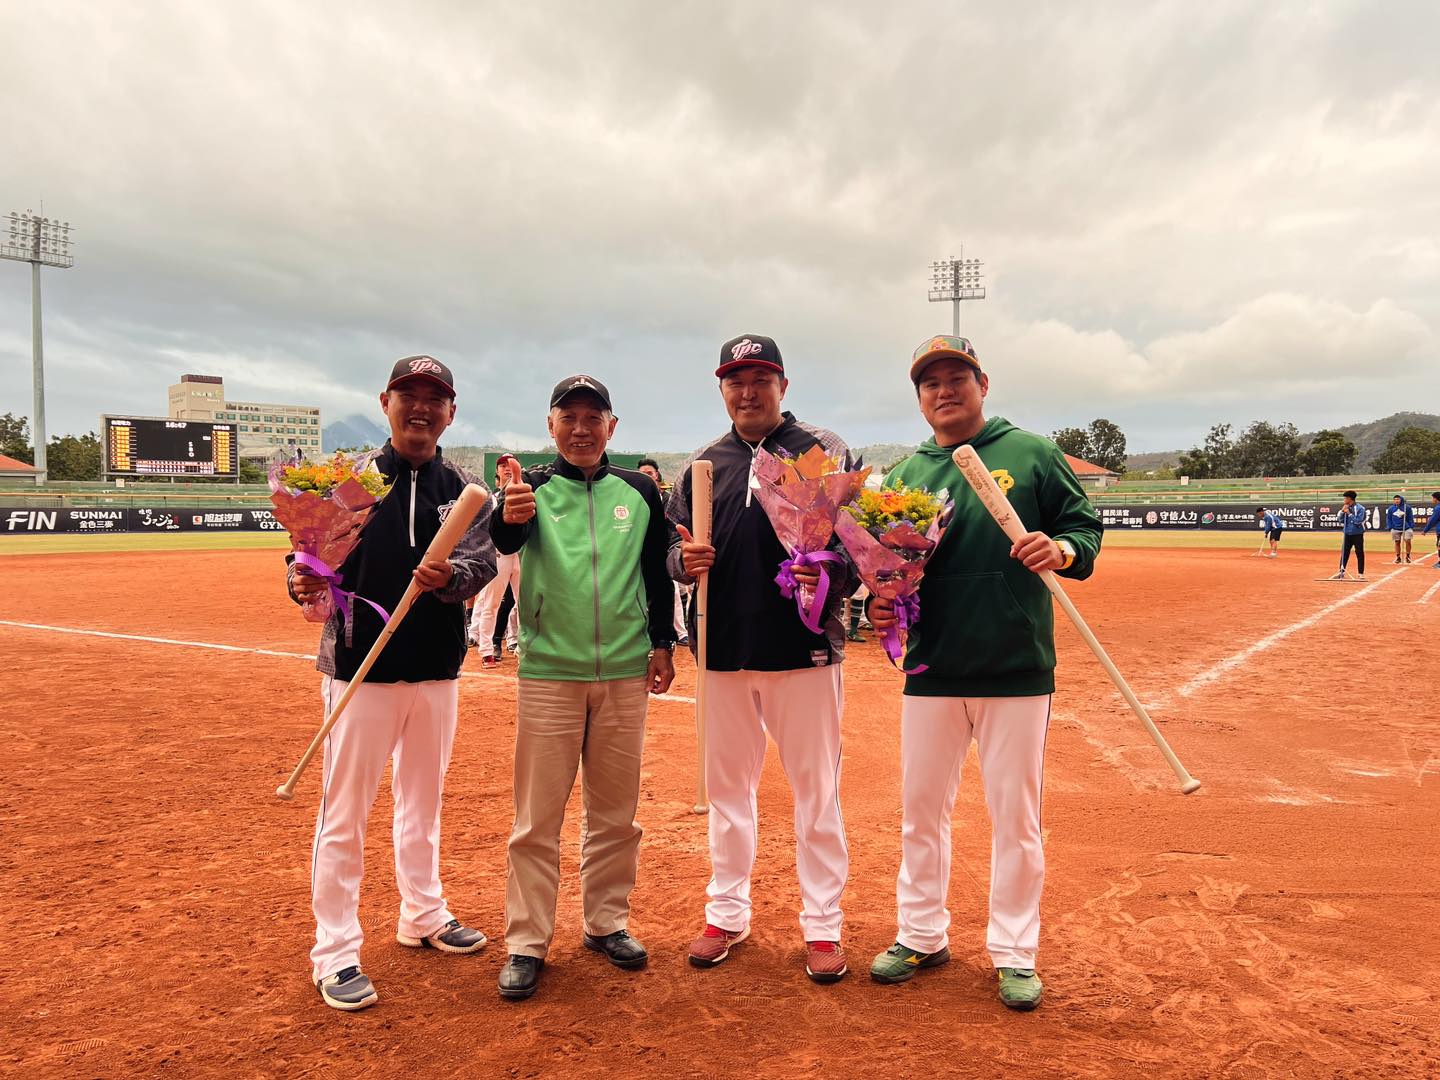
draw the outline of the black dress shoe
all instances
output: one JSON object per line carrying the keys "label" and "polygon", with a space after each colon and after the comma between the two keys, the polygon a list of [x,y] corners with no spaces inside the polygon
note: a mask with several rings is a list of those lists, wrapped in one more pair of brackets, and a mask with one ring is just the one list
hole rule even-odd
{"label": "black dress shoe", "polygon": [[639,941],[630,936],[626,930],[620,930],[604,936],[583,935],[585,948],[605,954],[612,964],[622,969],[632,970],[644,967],[648,961],[648,953]]}
{"label": "black dress shoe", "polygon": [[498,985],[499,994],[504,998],[517,1000],[527,998],[537,990],[539,974],[544,965],[543,959],[521,955],[511,955],[499,974]]}

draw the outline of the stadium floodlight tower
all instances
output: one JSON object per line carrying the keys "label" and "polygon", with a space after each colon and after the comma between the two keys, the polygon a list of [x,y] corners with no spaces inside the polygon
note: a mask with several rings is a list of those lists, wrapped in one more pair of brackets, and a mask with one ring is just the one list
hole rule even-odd
{"label": "stadium floodlight tower", "polygon": [[23,214],[12,212],[0,222],[0,258],[30,263],[32,271],[33,434],[36,483],[43,484],[47,478],[46,433],[44,407],[44,389],[40,267],[71,268],[74,262],[71,252],[70,224],[36,214],[27,208]]}
{"label": "stadium floodlight tower", "polygon": [[953,335],[960,336],[960,302],[967,300],[984,300],[987,292],[981,282],[982,261],[975,259],[966,259],[961,257],[931,263],[931,283],[928,296],[931,302],[951,302],[953,306]]}

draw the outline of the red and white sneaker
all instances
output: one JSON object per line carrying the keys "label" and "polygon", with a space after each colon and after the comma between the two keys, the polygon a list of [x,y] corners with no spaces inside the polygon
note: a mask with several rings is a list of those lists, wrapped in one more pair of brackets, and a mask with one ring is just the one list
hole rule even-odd
{"label": "red and white sneaker", "polygon": [[839,942],[825,941],[807,942],[807,950],[805,970],[808,977],[816,983],[825,984],[837,982],[846,975],[848,971],[844,952]]}
{"label": "red and white sneaker", "polygon": [[708,923],[703,933],[693,941],[689,949],[689,961],[691,965],[703,968],[715,967],[728,957],[731,948],[747,939],[751,933],[749,927],[737,932],[727,931]]}
{"label": "red and white sneaker", "polygon": [[498,667],[498,661],[496,657],[492,656],[483,656],[481,660],[482,669],[493,669]]}

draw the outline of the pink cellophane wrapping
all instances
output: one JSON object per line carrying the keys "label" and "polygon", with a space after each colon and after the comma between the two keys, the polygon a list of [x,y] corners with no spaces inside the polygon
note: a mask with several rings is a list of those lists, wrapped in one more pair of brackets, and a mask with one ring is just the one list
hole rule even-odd
{"label": "pink cellophane wrapping", "polygon": [[[293,551],[305,553],[319,559],[338,573],[341,565],[357,545],[372,508],[380,501],[353,477],[336,486],[327,496],[288,487],[283,483],[283,472],[295,462],[282,462],[270,467],[269,478],[274,516],[288,531]],[[302,612],[308,621],[325,622],[335,610],[332,593],[327,589],[317,601],[302,603]],[[353,459],[357,473],[364,454],[356,454]]]}

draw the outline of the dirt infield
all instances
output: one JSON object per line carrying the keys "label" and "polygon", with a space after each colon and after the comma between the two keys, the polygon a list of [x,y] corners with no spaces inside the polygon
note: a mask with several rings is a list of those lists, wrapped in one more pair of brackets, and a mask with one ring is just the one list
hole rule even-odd
{"label": "dirt infield", "polygon": [[[1047,1002],[1034,1015],[1009,1014],[998,1004],[982,943],[990,842],[973,750],[957,808],[951,964],[896,988],[869,982],[868,960],[892,941],[899,844],[898,677],[869,643],[846,663],[844,806],[852,858],[846,909],[851,978],[828,988],[804,978],[788,789],[772,748],[762,787],[754,937],[716,971],[688,967],[684,947],[701,926],[707,863],[704,820],[693,815],[693,707],[680,699],[652,704],[640,818],[646,830],[631,928],[653,955],[648,971],[622,974],[581,948],[577,879],[578,796],[568,817],[558,936],[537,997],[514,1005],[494,993],[502,945],[471,958],[412,951],[396,945],[388,781],[371,818],[362,906],[366,967],[382,997],[377,1007],[351,1016],[325,1009],[308,981],[308,867],[319,774],[312,770],[289,805],[272,796],[321,719],[311,664],[315,635],[277,588],[277,551],[39,555],[0,557],[0,643],[11,660],[4,688],[3,897],[6,933],[0,940],[0,1070],[19,1076],[481,1076],[990,1075],[1094,1077],[1419,1077],[1440,1075],[1440,842],[1440,719],[1433,710],[1440,571],[1372,562],[1369,584],[1323,583],[1334,554],[1292,552],[1273,562],[1232,550],[1113,550],[1073,596],[1204,789],[1187,799],[1076,635],[1064,627],[1046,786],[1047,876],[1040,961]],[[500,938],[515,702],[513,672],[481,673],[473,659],[461,688],[461,724],[446,796],[442,872],[451,906],[469,922]],[[673,694],[693,693],[693,666],[685,656]]]}

